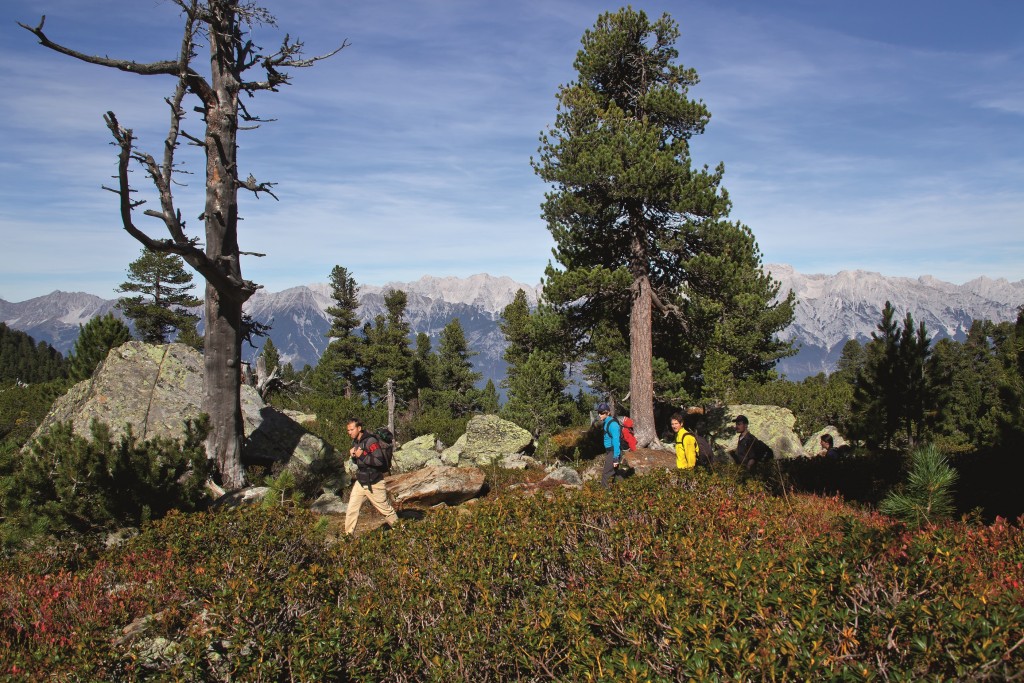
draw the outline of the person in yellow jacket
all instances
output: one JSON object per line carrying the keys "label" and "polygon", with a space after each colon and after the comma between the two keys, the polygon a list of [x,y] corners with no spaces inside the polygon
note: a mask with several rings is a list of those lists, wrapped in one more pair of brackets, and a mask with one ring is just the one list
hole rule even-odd
{"label": "person in yellow jacket", "polygon": [[676,463],[678,469],[690,469],[696,466],[697,455],[697,445],[696,438],[689,432],[685,429],[685,417],[680,413],[676,413],[672,415],[670,424],[675,434],[675,441]]}

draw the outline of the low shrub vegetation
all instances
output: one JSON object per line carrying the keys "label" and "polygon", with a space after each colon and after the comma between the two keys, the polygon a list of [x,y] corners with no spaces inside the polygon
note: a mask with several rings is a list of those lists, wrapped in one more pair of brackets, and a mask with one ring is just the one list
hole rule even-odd
{"label": "low shrub vegetation", "polygon": [[725,473],[696,472],[679,477],[672,472],[628,479],[609,492],[594,486],[533,496],[499,489],[471,508],[442,510],[389,531],[329,542],[321,521],[294,506],[252,507],[166,516],[114,549],[96,552],[86,560],[43,563],[30,553],[9,555],[0,566],[0,648],[0,676],[11,680],[482,681],[527,680],[1005,680],[1024,671],[1024,532],[1001,518],[991,525],[950,522],[910,529],[880,514],[853,509],[837,499],[805,495],[773,496],[760,484]]}

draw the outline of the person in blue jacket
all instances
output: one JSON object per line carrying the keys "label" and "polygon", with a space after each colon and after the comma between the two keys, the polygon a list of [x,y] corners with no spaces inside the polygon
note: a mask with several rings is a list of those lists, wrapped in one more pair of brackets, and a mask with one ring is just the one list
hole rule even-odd
{"label": "person in blue jacket", "polygon": [[605,488],[609,488],[616,478],[622,478],[620,467],[622,458],[621,443],[621,425],[610,413],[610,409],[607,403],[600,403],[597,408],[603,436],[603,441],[606,452],[602,473],[601,482]]}

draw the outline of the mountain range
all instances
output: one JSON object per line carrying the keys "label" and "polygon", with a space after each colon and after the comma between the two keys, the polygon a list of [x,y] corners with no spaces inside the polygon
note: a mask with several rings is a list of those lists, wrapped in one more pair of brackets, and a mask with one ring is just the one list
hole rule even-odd
{"label": "mountain range", "polygon": [[[908,310],[936,339],[946,337],[962,340],[974,319],[1012,321],[1024,302],[1024,282],[980,277],[958,286],[926,275],[918,278],[891,277],[867,271],[843,271],[833,275],[804,275],[787,265],[768,264],[764,267],[781,283],[780,292],[794,291],[797,298],[794,322],[779,335],[799,348],[798,354],[779,363],[779,372],[794,380],[833,370],[845,343],[852,338],[865,343],[875,331],[886,301],[891,301],[901,319]],[[518,289],[523,289],[532,305],[541,289],[503,277],[480,274],[466,278],[426,276],[414,282],[394,282],[379,286],[361,286],[359,314],[363,322],[385,312],[384,295],[388,289],[401,289],[408,294],[407,319],[413,333],[427,332],[437,350],[440,331],[454,318],[460,319],[477,371],[499,384],[507,368],[501,357],[506,343],[499,327],[502,310],[512,301]],[[272,324],[270,335],[284,360],[297,368],[315,364],[328,343],[324,335],[329,326],[325,310],[332,302],[328,284],[309,284],[275,292],[258,291],[246,304],[246,311],[257,320]],[[21,330],[67,354],[77,337],[79,324],[112,310],[117,302],[88,294],[56,292],[15,304],[0,299],[0,319],[13,329]],[[248,361],[259,351],[246,347]]]}

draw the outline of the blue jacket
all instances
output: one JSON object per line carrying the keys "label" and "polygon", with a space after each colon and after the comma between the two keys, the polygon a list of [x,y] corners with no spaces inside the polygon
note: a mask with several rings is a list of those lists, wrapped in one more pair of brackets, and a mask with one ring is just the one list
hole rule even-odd
{"label": "blue jacket", "polygon": [[608,416],[602,424],[603,436],[605,449],[613,449],[613,458],[618,461],[621,457],[621,426],[618,420]]}

